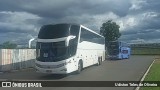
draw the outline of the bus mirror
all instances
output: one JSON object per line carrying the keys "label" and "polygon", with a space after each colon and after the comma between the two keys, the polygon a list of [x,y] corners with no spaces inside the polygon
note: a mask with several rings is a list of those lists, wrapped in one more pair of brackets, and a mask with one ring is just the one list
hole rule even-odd
{"label": "bus mirror", "polygon": [[68,36],[65,42],[66,47],[69,46],[69,41],[72,39],[76,38],[76,36]]}

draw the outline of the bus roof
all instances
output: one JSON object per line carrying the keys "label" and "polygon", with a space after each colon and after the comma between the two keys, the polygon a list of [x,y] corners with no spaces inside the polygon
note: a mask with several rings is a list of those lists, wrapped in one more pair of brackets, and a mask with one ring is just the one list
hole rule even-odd
{"label": "bus roof", "polygon": [[[75,25],[82,27],[87,30],[93,33],[98,35],[99,36],[103,37],[103,38],[105,37],[96,32],[88,28],[83,25],[75,23],[58,23],[56,24],[46,24],[49,25],[55,25],[62,24]],[[44,24],[44,26],[45,26],[45,25]]]}

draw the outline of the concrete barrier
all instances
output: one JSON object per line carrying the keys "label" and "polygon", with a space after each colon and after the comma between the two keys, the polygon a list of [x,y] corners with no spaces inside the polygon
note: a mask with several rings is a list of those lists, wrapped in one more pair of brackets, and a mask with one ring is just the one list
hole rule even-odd
{"label": "concrete barrier", "polygon": [[0,71],[7,71],[16,70],[23,69],[27,68],[34,67],[34,62],[36,54],[35,49],[0,49]]}

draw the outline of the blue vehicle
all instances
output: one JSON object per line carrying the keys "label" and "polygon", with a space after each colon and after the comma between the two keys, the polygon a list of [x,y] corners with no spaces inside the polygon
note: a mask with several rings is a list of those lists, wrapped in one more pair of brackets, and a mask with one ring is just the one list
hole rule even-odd
{"label": "blue vehicle", "polygon": [[111,41],[113,42],[109,42],[107,49],[109,58],[112,59],[128,59],[129,58],[131,53],[130,54],[131,50],[129,44],[128,44],[124,42],[116,41]]}

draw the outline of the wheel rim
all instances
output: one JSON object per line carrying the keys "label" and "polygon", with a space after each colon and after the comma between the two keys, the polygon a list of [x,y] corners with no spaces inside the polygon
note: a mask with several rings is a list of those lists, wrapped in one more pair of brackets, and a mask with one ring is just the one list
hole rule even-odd
{"label": "wheel rim", "polygon": [[81,64],[79,62],[78,66],[78,70],[80,73],[81,69]]}

